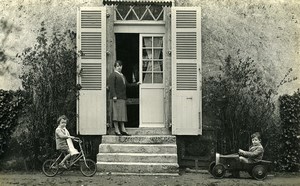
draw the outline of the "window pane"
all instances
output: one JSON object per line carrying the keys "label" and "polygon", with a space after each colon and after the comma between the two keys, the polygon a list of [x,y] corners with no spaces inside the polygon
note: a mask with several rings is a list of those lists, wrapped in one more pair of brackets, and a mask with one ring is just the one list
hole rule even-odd
{"label": "window pane", "polygon": [[162,61],[154,61],[154,64],[153,71],[163,71],[163,65]]}
{"label": "window pane", "polygon": [[151,14],[149,10],[147,8],[145,15],[144,14],[143,20],[155,20],[155,19]]}
{"label": "window pane", "polygon": [[160,20],[164,20],[164,13],[162,12],[157,19],[157,20],[162,21]]}
{"label": "window pane", "polygon": [[123,19],[117,11],[116,12],[116,20],[123,20]]}
{"label": "window pane", "polygon": [[143,59],[152,59],[153,58],[152,53],[152,49],[143,49]]}
{"label": "window pane", "polygon": [[152,73],[143,73],[143,83],[152,83]]}
{"label": "window pane", "polygon": [[143,66],[142,70],[144,71],[148,71],[152,72],[152,61],[143,61]]}
{"label": "window pane", "polygon": [[153,83],[162,83],[163,81],[163,74],[161,73],[154,73],[153,76],[154,74],[153,79]]}
{"label": "window pane", "polygon": [[156,6],[152,5],[150,8],[150,10],[154,16],[156,20],[158,17],[159,15],[160,17],[160,15],[163,10],[162,6]]}
{"label": "window pane", "polygon": [[137,15],[139,18],[140,20],[142,17],[142,16],[146,10],[146,7],[144,6],[134,6],[134,10]]}
{"label": "window pane", "polygon": [[122,18],[125,18],[126,15],[130,9],[130,7],[125,5],[118,5],[117,8],[116,12],[117,10],[121,15]]}
{"label": "window pane", "polygon": [[154,54],[153,58],[156,59],[163,59],[163,54],[162,49],[154,49]]}
{"label": "window pane", "polygon": [[[142,20],[153,21],[160,20],[158,21],[164,20],[164,10],[163,6],[157,6],[153,5],[149,6],[145,6],[127,5],[117,5],[115,9],[116,15],[116,19],[119,20],[125,20],[125,17],[129,12],[129,16],[126,19],[127,20]],[[133,11],[130,11],[130,8],[133,7]]]}
{"label": "window pane", "polygon": [[149,48],[147,47],[152,47],[152,37],[143,37],[143,45],[144,49],[145,47]]}
{"label": "window pane", "polygon": [[131,10],[129,14],[126,18],[126,20],[138,20],[138,19],[133,10]]}
{"label": "window pane", "polygon": [[163,38],[161,37],[154,37],[153,46],[156,47],[163,47]]}

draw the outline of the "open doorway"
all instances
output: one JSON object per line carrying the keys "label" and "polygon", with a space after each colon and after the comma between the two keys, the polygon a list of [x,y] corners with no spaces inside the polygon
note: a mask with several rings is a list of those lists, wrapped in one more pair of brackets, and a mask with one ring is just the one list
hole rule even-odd
{"label": "open doorway", "polygon": [[[122,72],[125,77],[129,83],[139,82],[139,34],[133,33],[119,33],[115,35],[116,37],[116,56],[117,60],[123,61],[123,67]],[[137,128],[139,127],[139,86],[128,86],[127,89],[127,108],[128,122],[124,124],[126,127]]]}

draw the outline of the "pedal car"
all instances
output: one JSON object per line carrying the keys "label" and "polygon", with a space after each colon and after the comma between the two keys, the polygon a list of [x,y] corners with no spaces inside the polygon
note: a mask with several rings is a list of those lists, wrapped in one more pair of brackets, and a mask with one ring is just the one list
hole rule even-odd
{"label": "pedal car", "polygon": [[222,155],[218,153],[216,153],[216,157],[215,161],[211,162],[209,166],[209,170],[208,170],[214,177],[215,178],[223,178],[227,171],[234,173],[235,172],[241,171],[245,171],[249,173],[251,177],[255,178],[257,180],[262,180],[266,178],[268,171],[270,171],[271,162],[270,161],[262,160],[259,161],[254,163],[241,163],[239,159],[239,154]]}

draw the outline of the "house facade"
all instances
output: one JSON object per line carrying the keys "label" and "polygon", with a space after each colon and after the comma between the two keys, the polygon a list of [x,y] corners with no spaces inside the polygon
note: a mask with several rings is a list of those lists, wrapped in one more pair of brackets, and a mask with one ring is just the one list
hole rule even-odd
{"label": "house facade", "polygon": [[82,7],[78,9],[77,20],[77,47],[79,55],[78,60],[78,73],[77,81],[80,86],[79,97],[77,103],[77,132],[81,135],[100,135],[105,136],[109,134],[108,127],[112,126],[111,121],[111,109],[108,96],[107,77],[113,72],[115,60],[123,61],[123,73],[129,83],[141,82],[140,86],[127,87],[127,98],[128,121],[125,125],[129,131],[134,130],[138,134],[142,134],[152,130],[156,136],[157,131],[167,131],[163,134],[174,136],[194,136],[202,135],[201,64],[201,7],[175,7],[173,0],[146,0],[142,1],[132,0],[125,1],[111,0],[104,0],[102,5],[98,7]]}
{"label": "house facade", "polygon": [[116,60],[123,60],[123,72],[128,82],[133,83],[139,81],[141,86],[132,87],[127,91],[128,101],[127,99],[129,123],[127,127],[140,128],[172,128],[172,135],[201,135],[201,31],[201,13],[199,7],[174,7],[172,1],[111,1],[103,1],[103,6],[78,8],[78,40],[77,45],[80,56],[78,62],[78,82],[81,86],[78,104],[78,133],[84,135],[106,135],[107,123],[110,123],[110,110],[107,97],[108,91],[106,82],[109,75],[113,70],[113,65]]}

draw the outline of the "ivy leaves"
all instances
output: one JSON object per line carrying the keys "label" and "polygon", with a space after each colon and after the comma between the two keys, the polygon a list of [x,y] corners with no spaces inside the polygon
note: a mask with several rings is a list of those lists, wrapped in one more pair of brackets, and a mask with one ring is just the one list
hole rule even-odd
{"label": "ivy leaves", "polygon": [[284,95],[279,98],[280,104],[280,116],[282,123],[282,130],[283,134],[281,139],[282,143],[282,150],[281,159],[279,162],[280,165],[282,170],[291,171],[298,171],[298,167],[297,163],[299,163],[300,148],[299,147],[299,139],[297,139],[297,135],[299,135],[300,117],[300,89],[297,89],[299,90],[292,95]]}
{"label": "ivy leaves", "polygon": [[1,109],[0,116],[0,122],[1,120],[0,127],[0,156],[4,154],[5,150],[7,147],[8,140],[9,140],[14,130],[17,125],[18,116],[22,109],[25,103],[25,100],[23,94],[25,94],[21,91],[10,91],[0,90],[0,111]]}

